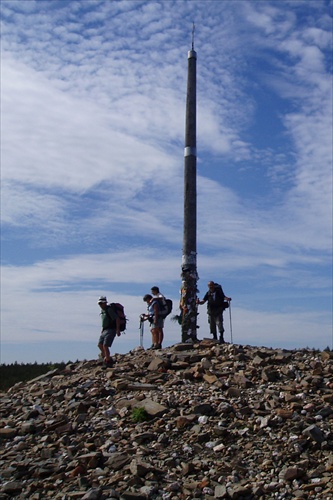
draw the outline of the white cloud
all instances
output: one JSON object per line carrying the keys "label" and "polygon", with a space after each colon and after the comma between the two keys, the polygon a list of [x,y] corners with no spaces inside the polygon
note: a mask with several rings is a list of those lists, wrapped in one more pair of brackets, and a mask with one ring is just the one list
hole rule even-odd
{"label": "white cloud", "polygon": [[[137,185],[141,179],[149,178],[156,167],[170,166],[170,159],[163,151],[135,138],[127,133],[120,132],[108,124],[112,121],[112,113],[109,117],[100,108],[88,103],[83,103],[55,89],[44,79],[25,68],[19,71],[4,62],[3,75],[5,82],[3,87],[4,127],[2,135],[4,143],[3,160],[6,167],[2,172],[2,177],[33,184],[60,186],[77,191],[85,190],[107,179],[116,184],[121,183],[122,179],[131,180],[135,177]],[[17,144],[25,144],[24,148],[17,148]]]}
{"label": "white cloud", "polygon": [[[328,302],[330,294],[329,269],[332,246],[332,156],[331,75],[328,69],[331,34],[324,2],[310,2],[311,16],[300,16],[303,2],[246,2],[87,2],[52,3],[46,2],[2,2],[2,211],[5,249],[2,287],[4,340],[21,339],[21,318],[16,316],[16,298],[21,305],[28,340],[39,342],[47,329],[47,340],[66,339],[70,330],[72,338],[89,340],[96,319],[95,296],[108,290],[125,302],[134,326],[142,307],[141,294],[154,282],[164,285],[169,295],[178,300],[183,214],[183,160],[187,55],[191,40],[192,19],[196,21],[195,46],[198,53],[198,260],[201,279],[224,276],[234,295],[235,330],[243,342],[268,344],[267,339],[287,345],[292,335],[295,344],[312,338],[315,328],[305,306],[292,313],[288,308],[293,296],[314,296]],[[311,312],[324,336],[318,343],[325,348],[329,319],[328,308]],[[268,300],[273,295],[289,313],[278,313]],[[179,328],[170,324],[170,339],[178,340]],[[82,319],[76,311],[77,301],[85,307]],[[205,312],[199,315],[202,329],[207,328]],[[52,306],[52,324],[47,325],[49,302]],[[127,338],[138,334],[136,325]],[[249,314],[249,304],[256,306]]]}

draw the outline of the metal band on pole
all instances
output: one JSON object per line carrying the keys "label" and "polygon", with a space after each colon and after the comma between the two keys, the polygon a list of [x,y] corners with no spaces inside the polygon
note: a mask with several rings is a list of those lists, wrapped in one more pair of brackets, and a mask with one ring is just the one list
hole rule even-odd
{"label": "metal band on pole", "polygon": [[186,157],[191,156],[191,155],[196,157],[197,155],[196,147],[185,147],[184,152],[184,157]]}

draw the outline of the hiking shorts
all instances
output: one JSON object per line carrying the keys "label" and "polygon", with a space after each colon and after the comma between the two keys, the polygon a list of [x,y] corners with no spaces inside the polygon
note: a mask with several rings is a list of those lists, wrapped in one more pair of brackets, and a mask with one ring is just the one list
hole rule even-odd
{"label": "hiking shorts", "polygon": [[163,328],[164,324],[164,319],[159,317],[157,319],[157,323],[153,322],[152,322],[150,326],[152,327],[150,328]]}
{"label": "hiking shorts", "polygon": [[116,335],[116,329],[105,329],[101,334],[98,343],[98,345],[103,345],[109,347],[111,347],[113,342]]}

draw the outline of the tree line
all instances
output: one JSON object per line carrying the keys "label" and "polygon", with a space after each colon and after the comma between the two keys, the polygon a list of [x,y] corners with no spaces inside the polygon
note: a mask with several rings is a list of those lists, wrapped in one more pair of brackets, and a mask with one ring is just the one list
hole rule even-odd
{"label": "tree line", "polygon": [[68,363],[46,363],[38,364],[37,362],[25,364],[16,362],[11,364],[0,364],[0,391],[5,391],[14,385],[19,382],[25,382],[31,380],[52,370],[57,369],[64,369]]}

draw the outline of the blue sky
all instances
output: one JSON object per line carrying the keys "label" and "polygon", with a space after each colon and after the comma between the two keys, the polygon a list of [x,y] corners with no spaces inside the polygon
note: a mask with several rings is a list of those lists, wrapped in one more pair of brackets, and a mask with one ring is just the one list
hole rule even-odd
{"label": "blue sky", "polygon": [[[332,346],[332,2],[319,0],[239,1],[126,1],[30,1],[1,0],[1,219],[1,363],[94,359],[100,327],[98,295],[123,303],[129,320],[127,334],[116,340],[112,351],[123,353],[139,345],[139,315],[146,310],[142,298],[153,284],[174,301],[174,313],[178,313],[183,230],[183,186],[187,53],[191,48],[192,22],[195,21],[195,48],[197,55],[197,183],[199,296],[203,298],[209,279],[222,283],[225,293],[232,297],[232,330],[234,343],[289,348]],[[181,341],[179,326],[167,318],[165,326],[165,346]],[[200,307],[198,338],[209,337],[205,305]],[[230,316],[225,314],[226,340],[230,340]],[[144,335],[145,347],[151,344],[147,326]]]}

